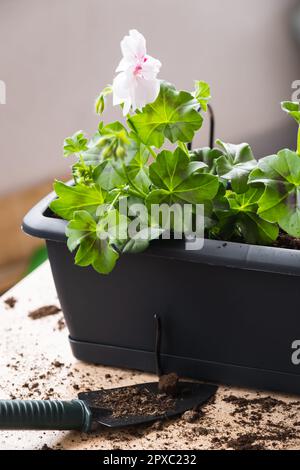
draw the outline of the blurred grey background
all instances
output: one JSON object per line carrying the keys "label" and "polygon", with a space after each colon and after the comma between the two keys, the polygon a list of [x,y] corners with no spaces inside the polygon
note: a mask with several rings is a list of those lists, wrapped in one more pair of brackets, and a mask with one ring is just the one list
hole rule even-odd
{"label": "blurred grey background", "polygon": [[[162,62],[160,77],[172,82],[179,88],[192,89],[194,79],[206,80],[211,84],[216,120],[216,137],[232,142],[249,141],[258,157],[271,153],[282,147],[295,145],[296,127],[280,109],[280,100],[292,98],[291,83],[300,78],[300,48],[292,33],[291,23],[296,14],[297,0],[103,0],[0,0],[0,80],[5,81],[7,89],[7,103],[0,106],[0,198],[24,189],[31,194],[31,187],[68,173],[71,161],[62,158],[62,144],[64,137],[81,128],[92,134],[98,122],[93,105],[98,92],[113,79],[115,69],[120,59],[120,41],[130,28],[136,28],[146,36],[148,52]],[[105,116],[107,121],[120,116],[119,109],[109,109]],[[207,145],[207,125],[197,140],[197,145]],[[22,197],[15,200],[14,210],[18,215],[22,213]]]}
{"label": "blurred grey background", "polygon": [[[211,85],[217,121],[217,136],[228,141],[237,142],[248,139],[258,155],[270,152],[289,141],[288,119],[280,110],[279,101],[291,98],[291,82],[300,77],[300,64],[299,51],[291,36],[290,19],[296,0],[116,0],[0,0],[0,79],[5,81],[7,88],[7,105],[0,105],[0,153],[1,159],[0,194],[64,173],[71,163],[62,158],[62,142],[64,137],[81,128],[91,133],[97,124],[93,109],[94,99],[103,86],[112,81],[115,68],[120,58],[120,41],[130,28],[136,28],[146,36],[149,53],[160,59],[163,65],[159,76],[172,82],[178,87],[190,89],[194,79],[207,80]],[[119,115],[110,110],[104,117],[108,120]],[[203,145],[207,140],[203,133]]]}

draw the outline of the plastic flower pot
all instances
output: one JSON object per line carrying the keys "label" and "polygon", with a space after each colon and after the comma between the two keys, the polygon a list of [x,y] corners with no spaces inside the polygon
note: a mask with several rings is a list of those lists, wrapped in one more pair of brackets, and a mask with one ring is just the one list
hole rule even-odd
{"label": "plastic flower pot", "polygon": [[175,371],[181,375],[216,382],[296,393],[300,393],[300,365],[298,365],[297,340],[300,336],[299,301],[300,252],[286,249],[206,240],[201,251],[186,251],[181,242],[169,241],[154,242],[145,253],[123,255],[112,273],[107,276],[98,274],[91,268],[82,268],[74,265],[73,255],[68,251],[65,234],[66,221],[53,217],[47,206],[56,196],[52,193],[36,205],[24,218],[23,228],[26,233],[46,240],[53,276],[70,335],[70,342],[73,353],[80,360],[112,366],[131,368],[151,372],[155,372],[155,314],[160,316],[162,329],[160,359],[163,372]]}

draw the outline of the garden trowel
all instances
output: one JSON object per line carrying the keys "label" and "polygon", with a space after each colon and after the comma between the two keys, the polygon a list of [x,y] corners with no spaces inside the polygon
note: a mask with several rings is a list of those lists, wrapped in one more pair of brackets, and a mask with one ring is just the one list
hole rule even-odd
{"label": "garden trowel", "polygon": [[70,401],[54,400],[0,400],[0,429],[27,430],[76,430],[84,432],[92,431],[102,426],[110,428],[115,428],[153,422],[157,420],[173,417],[191,409],[197,409],[207,401],[217,390],[217,386],[193,382],[179,381],[176,396],[166,399],[167,404],[164,408],[160,406],[156,411],[155,407],[144,413],[143,407],[135,413],[126,414],[126,404],[122,403],[122,414],[118,413],[117,406],[114,405],[113,396],[117,393],[120,397],[125,390],[127,396],[133,396],[147,394],[151,403],[151,396],[154,403],[162,397],[159,391],[157,382],[141,384],[126,387],[79,393],[78,398]]}

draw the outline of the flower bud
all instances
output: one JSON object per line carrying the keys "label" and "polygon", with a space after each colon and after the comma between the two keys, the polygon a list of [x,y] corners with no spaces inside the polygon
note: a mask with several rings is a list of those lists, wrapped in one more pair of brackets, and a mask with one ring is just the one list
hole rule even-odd
{"label": "flower bud", "polygon": [[116,152],[116,156],[119,158],[123,158],[125,154],[125,150],[124,147],[123,147],[120,145],[118,145]]}
{"label": "flower bud", "polygon": [[103,113],[105,105],[104,100],[103,94],[101,93],[97,98],[95,102],[95,112],[100,115]]}
{"label": "flower bud", "polygon": [[108,146],[104,148],[102,152],[102,156],[103,158],[107,158],[111,156],[111,150],[110,146]]}

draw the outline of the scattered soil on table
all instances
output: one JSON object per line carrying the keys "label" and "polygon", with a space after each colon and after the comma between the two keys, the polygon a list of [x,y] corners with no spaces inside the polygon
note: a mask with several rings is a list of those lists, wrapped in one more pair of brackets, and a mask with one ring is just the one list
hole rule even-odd
{"label": "scattered soil on table", "polygon": [[[94,442],[101,447],[104,441],[109,448],[138,448],[143,445],[148,446],[157,445],[165,449],[172,449],[179,441],[183,449],[223,449],[246,450],[283,449],[299,447],[300,437],[300,400],[278,395],[269,397],[266,393],[234,390],[228,387],[220,387],[218,393],[204,405],[186,412],[180,417],[156,422],[151,424],[119,430],[102,429],[93,439],[83,436],[87,447],[92,447]],[[50,358],[46,352],[41,354],[41,360],[28,362],[28,356],[15,349],[3,367],[8,367],[9,378],[3,384],[3,388],[10,398],[39,399],[74,398],[78,389],[85,391],[101,389],[109,383],[115,387],[123,381],[134,383],[139,380],[139,374],[135,372],[122,372],[108,368],[92,369],[87,366],[76,366],[58,353]],[[126,391],[115,390],[113,397],[107,389],[107,399],[105,404],[100,393],[97,405],[107,406],[114,410],[113,417],[118,418],[136,415],[151,416],[154,420],[157,415],[163,415],[175,408],[176,400],[172,395],[162,394],[149,395],[143,386],[134,397],[132,390]],[[83,442],[81,437],[74,437],[76,442]],[[53,319],[55,324],[61,315]],[[37,447],[42,448],[44,440]]]}
{"label": "scattered soil on table", "polygon": [[104,390],[99,397],[99,404],[97,399],[93,401],[93,405],[111,409],[113,417],[117,418],[133,416],[143,416],[147,417],[152,416],[158,416],[163,415],[175,408],[176,404],[176,400],[173,398],[165,394],[156,394],[143,387],[134,389],[130,388],[122,388],[114,390]]}
{"label": "scattered soil on table", "polygon": [[66,326],[64,318],[63,317],[61,318],[57,321],[57,327],[58,331],[59,331],[63,330]]}
{"label": "scattered soil on table", "polygon": [[224,397],[224,401],[235,405],[235,409],[233,413],[234,414],[242,413],[249,410],[249,408],[256,407],[260,408],[261,411],[267,413],[271,412],[276,407],[281,406],[288,407],[290,410],[290,405],[283,401],[274,398],[269,396],[265,397],[249,398],[242,397],[238,397],[234,395],[228,395],[230,396]]}
{"label": "scattered soil on table", "polygon": [[227,447],[231,448],[235,450],[263,450],[266,446],[265,442],[271,441],[275,447],[275,443],[279,443],[283,444],[292,439],[295,438],[295,433],[293,429],[286,427],[282,424],[274,425],[268,425],[263,429],[259,429],[255,432],[251,432],[243,434],[242,433],[236,438],[227,440]]}
{"label": "scattered soil on table", "polygon": [[227,446],[232,449],[235,450],[264,450],[264,446],[263,445],[256,442],[258,438],[256,434],[248,433],[241,435],[237,438],[235,439],[231,439],[227,441]]}
{"label": "scattered soil on table", "polygon": [[294,249],[295,250],[300,250],[300,238],[295,238],[285,233],[280,233],[278,238],[275,243],[274,246],[282,248]]}
{"label": "scattered soil on table", "polygon": [[260,407],[261,411],[267,413],[272,411],[275,407],[282,406],[287,410],[291,410],[291,404],[287,404],[286,402],[270,397],[261,397],[252,399],[248,399],[243,397],[237,397],[233,395],[224,398],[225,403],[230,403],[236,405],[236,408],[232,415],[237,414],[243,412],[249,408],[249,406],[256,406]]}
{"label": "scattered soil on table", "polygon": [[[291,421],[291,413],[298,413],[300,408],[300,402],[298,401],[288,403],[284,401],[269,396],[265,397],[250,398],[240,397],[233,395],[229,395],[222,400],[234,406],[234,410],[229,414],[238,419],[239,424],[250,430],[246,432],[239,432],[236,438],[223,436],[222,439],[218,438],[213,440],[214,443],[225,444],[227,448],[238,450],[261,450],[265,448],[268,442],[274,447],[280,442],[281,448],[290,440],[295,439],[299,434],[295,428],[295,426]],[[284,417],[289,417],[289,420],[282,420],[276,423],[267,418],[277,411]]]}
{"label": "scattered soil on table", "polygon": [[177,374],[175,373],[171,373],[166,375],[162,375],[159,379],[158,389],[160,393],[165,393],[165,394],[173,396],[173,397],[177,395],[178,391],[178,384],[179,378]]}
{"label": "scattered soil on table", "polygon": [[64,366],[65,364],[57,360],[56,360],[52,362],[52,365],[57,368],[60,368]]}
{"label": "scattered soil on table", "polygon": [[48,306],[44,306],[39,308],[35,310],[30,312],[28,315],[31,319],[35,320],[39,319],[56,314],[60,312],[62,310],[61,309],[54,305],[50,305]]}
{"label": "scattered soil on table", "polygon": [[12,297],[8,297],[5,301],[4,299],[4,303],[10,307],[10,308],[14,308],[15,304],[17,303],[17,299],[15,297],[11,296]]}

